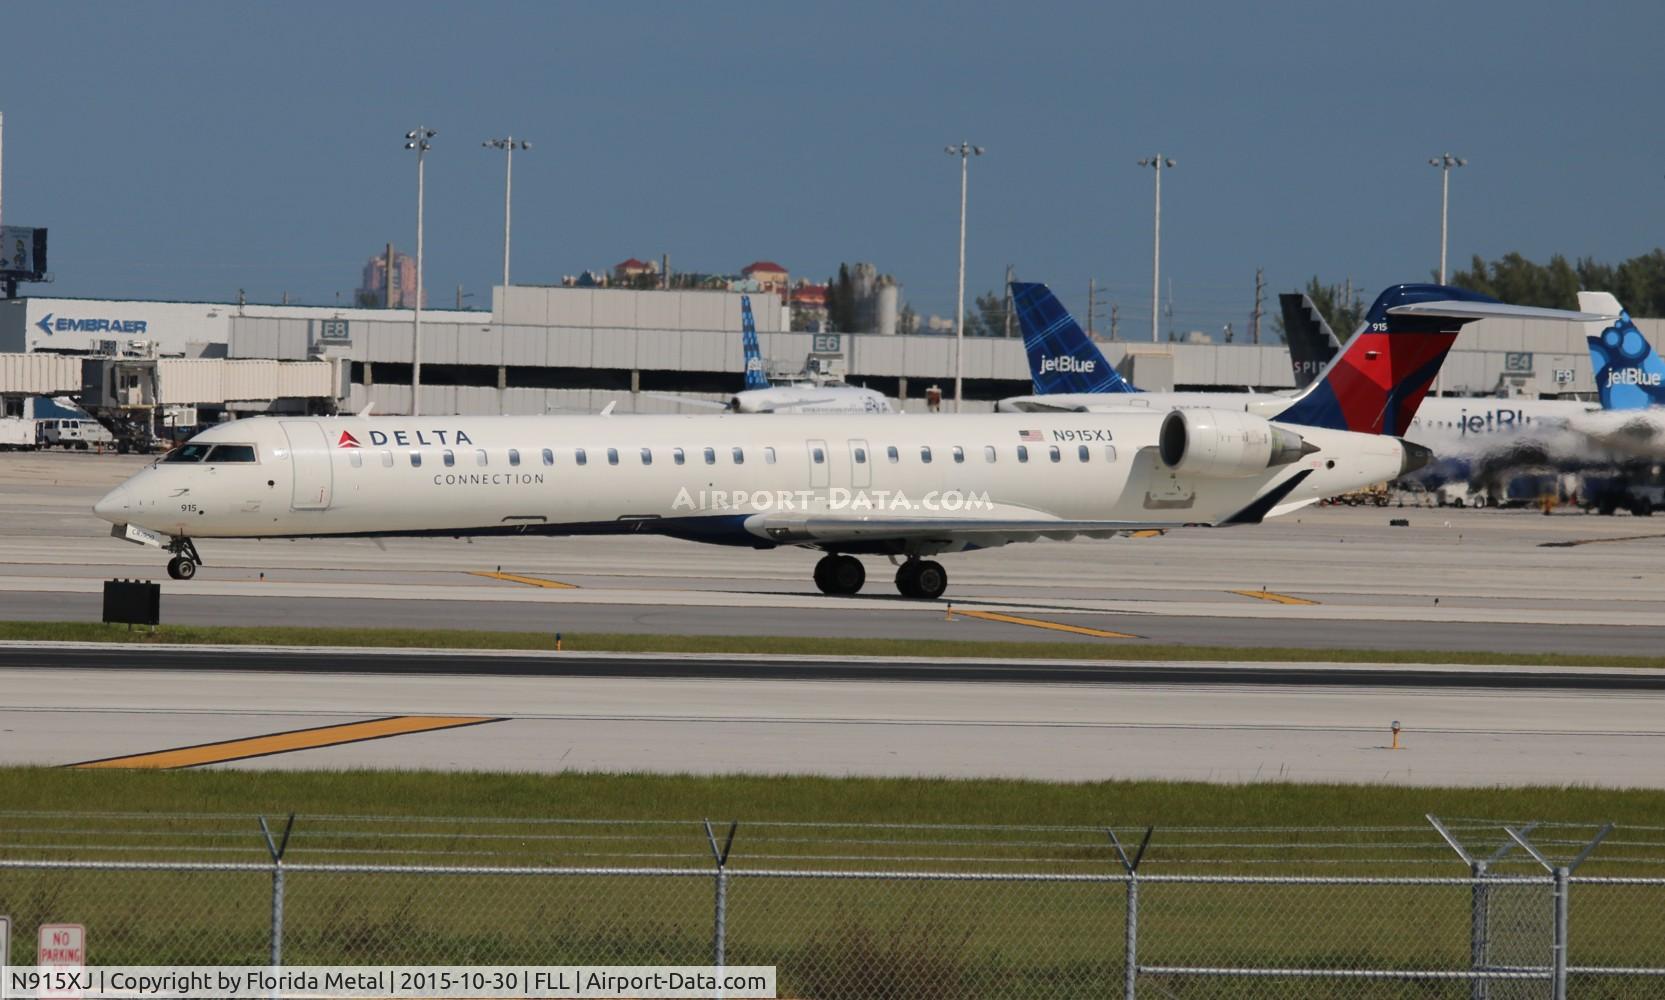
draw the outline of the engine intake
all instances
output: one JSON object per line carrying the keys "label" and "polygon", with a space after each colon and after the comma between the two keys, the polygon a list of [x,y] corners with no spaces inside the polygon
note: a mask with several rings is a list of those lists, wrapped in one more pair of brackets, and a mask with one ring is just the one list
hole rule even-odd
{"label": "engine intake", "polygon": [[1159,433],[1159,455],[1163,464],[1177,473],[1214,478],[1242,478],[1262,474],[1266,469],[1289,464],[1319,450],[1293,431],[1248,413],[1205,409],[1175,409],[1165,418]]}

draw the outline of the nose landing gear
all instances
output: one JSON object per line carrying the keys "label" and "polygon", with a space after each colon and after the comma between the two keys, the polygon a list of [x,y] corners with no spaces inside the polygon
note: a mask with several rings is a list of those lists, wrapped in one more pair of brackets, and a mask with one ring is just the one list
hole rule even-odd
{"label": "nose landing gear", "polygon": [[194,544],[189,538],[181,537],[175,539],[169,549],[176,554],[167,564],[168,575],[175,580],[189,580],[194,578],[196,571],[202,560]]}

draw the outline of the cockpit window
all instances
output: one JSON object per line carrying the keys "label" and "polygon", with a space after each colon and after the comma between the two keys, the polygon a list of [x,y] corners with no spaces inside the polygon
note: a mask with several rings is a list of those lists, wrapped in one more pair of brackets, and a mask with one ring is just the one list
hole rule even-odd
{"label": "cockpit window", "polygon": [[248,445],[224,444],[215,446],[205,461],[212,463],[255,463],[257,460],[255,447]]}
{"label": "cockpit window", "polygon": [[211,449],[210,445],[187,443],[164,456],[163,461],[169,463],[193,463],[202,462]]}

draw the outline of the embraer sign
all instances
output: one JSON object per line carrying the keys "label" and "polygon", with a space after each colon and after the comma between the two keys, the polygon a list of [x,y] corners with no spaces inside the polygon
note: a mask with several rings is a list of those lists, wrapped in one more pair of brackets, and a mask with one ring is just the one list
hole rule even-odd
{"label": "embraer sign", "polygon": [[82,332],[91,333],[114,333],[130,335],[139,335],[147,332],[147,322],[143,320],[111,319],[106,318],[82,319],[63,317],[56,317],[51,313],[47,313],[35,325],[49,336],[55,333]]}

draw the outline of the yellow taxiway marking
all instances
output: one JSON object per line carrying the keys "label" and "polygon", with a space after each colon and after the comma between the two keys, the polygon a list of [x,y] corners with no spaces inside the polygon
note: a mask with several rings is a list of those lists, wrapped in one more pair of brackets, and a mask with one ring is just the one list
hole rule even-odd
{"label": "yellow taxiway marking", "polygon": [[539,587],[555,589],[579,589],[578,585],[535,577],[487,571],[470,571],[470,575]]}
{"label": "yellow taxiway marking", "polygon": [[184,768],[410,734],[471,726],[504,720],[491,717],[399,716],[318,727],[77,763],[68,766],[78,768],[165,769]]}
{"label": "yellow taxiway marking", "polygon": [[1321,602],[1262,590],[1232,590],[1231,594],[1288,605],[1316,605]]}
{"label": "yellow taxiway marking", "polygon": [[1162,536],[1166,533],[1164,529],[1140,529],[1129,533],[1128,537],[1136,539],[1142,539]]}
{"label": "yellow taxiway marking", "polygon": [[1020,625],[1102,638],[1140,638],[1133,634],[1017,616],[988,611],[955,609],[953,613],[958,616],[996,622]]}

